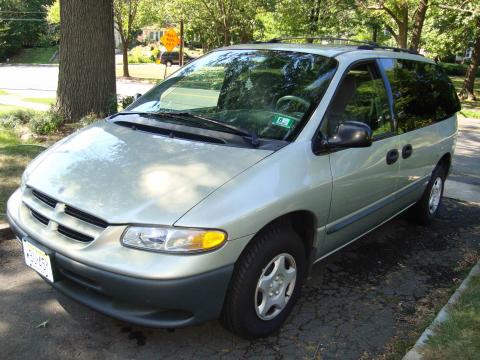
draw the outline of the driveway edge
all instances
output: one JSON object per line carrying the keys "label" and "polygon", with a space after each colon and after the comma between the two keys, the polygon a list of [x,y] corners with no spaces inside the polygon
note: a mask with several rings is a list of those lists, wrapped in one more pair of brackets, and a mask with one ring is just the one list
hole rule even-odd
{"label": "driveway edge", "polygon": [[480,260],[471,270],[468,275],[450,298],[446,305],[441,309],[432,323],[428,326],[408,353],[404,356],[402,360],[418,360],[423,358],[423,355],[421,353],[421,349],[425,344],[428,339],[434,332],[434,328],[448,319],[450,310],[468,286],[471,279],[474,276],[480,275]]}
{"label": "driveway edge", "polygon": [[0,241],[9,239],[13,238],[13,233],[8,223],[4,223],[0,222]]}

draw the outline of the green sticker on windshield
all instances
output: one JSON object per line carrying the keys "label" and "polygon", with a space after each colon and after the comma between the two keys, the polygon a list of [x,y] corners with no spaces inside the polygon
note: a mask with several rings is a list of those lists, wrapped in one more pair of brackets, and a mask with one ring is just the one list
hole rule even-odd
{"label": "green sticker on windshield", "polygon": [[282,115],[276,114],[272,121],[272,124],[275,125],[283,127],[289,129],[293,127],[295,120],[295,119]]}

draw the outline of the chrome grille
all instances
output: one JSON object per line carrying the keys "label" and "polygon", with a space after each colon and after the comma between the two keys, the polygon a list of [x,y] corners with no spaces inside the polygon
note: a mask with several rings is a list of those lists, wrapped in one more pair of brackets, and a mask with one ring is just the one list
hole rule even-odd
{"label": "chrome grille", "polygon": [[107,228],[109,224],[103,220],[61,202],[35,189],[28,187],[23,194],[23,202],[32,217],[50,231],[54,231],[68,238],[83,242],[91,242],[96,238]]}

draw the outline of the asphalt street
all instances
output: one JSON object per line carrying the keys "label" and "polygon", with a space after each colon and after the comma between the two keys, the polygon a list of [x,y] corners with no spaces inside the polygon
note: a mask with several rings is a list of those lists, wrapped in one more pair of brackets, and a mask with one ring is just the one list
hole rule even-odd
{"label": "asphalt street", "polygon": [[[55,97],[58,80],[58,65],[12,65],[2,64],[0,67],[0,89],[5,90],[13,94],[25,97],[36,97],[40,98],[51,97]],[[117,93],[122,96],[132,96],[138,93],[143,94],[150,89],[153,85],[149,83],[138,82],[121,79],[117,79]]]}

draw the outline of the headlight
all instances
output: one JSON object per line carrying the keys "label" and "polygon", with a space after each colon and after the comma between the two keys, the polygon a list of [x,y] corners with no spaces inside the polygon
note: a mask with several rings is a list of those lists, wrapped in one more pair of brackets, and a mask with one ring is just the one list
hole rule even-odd
{"label": "headlight", "polygon": [[219,230],[195,229],[168,227],[149,227],[129,226],[122,236],[122,244],[128,247],[132,247],[152,251],[176,253],[192,253],[208,251],[218,248],[226,241],[228,235],[224,232]]}

